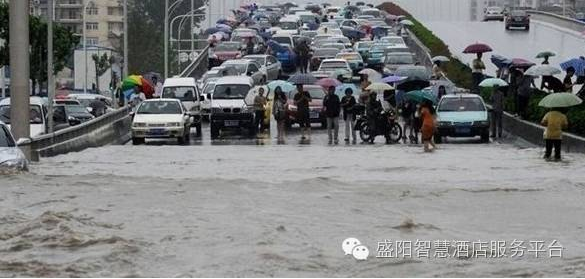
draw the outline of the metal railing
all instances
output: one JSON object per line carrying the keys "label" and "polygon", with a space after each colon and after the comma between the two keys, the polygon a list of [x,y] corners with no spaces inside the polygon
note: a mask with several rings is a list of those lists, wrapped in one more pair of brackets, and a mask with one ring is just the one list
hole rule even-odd
{"label": "metal railing", "polygon": [[544,22],[574,31],[579,32],[583,32],[585,29],[585,22],[580,21],[575,19],[552,13],[534,10],[530,10],[526,13],[530,14],[531,18],[538,21]]}
{"label": "metal railing", "polygon": [[201,50],[198,57],[181,72],[180,76],[183,77],[190,77],[197,78],[204,74],[207,71],[209,58],[209,45],[206,46],[206,47]]}

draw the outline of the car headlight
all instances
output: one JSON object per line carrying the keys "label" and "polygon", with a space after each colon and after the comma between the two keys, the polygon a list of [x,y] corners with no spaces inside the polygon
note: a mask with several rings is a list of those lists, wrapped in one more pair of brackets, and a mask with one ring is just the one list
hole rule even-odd
{"label": "car headlight", "polygon": [[211,109],[211,113],[221,113],[223,112],[221,108],[217,107],[212,107]]}
{"label": "car headlight", "polygon": [[136,122],[134,124],[133,122],[133,127],[146,127],[146,123]]}
{"label": "car headlight", "polygon": [[172,123],[167,123],[167,126],[170,127],[180,127],[181,125],[181,123],[179,122],[170,122]]}
{"label": "car headlight", "polygon": [[26,160],[25,159],[17,158],[18,159],[13,159],[0,162],[0,167],[5,168],[12,169],[16,169],[27,170],[28,166],[28,164]]}
{"label": "car headlight", "polygon": [[78,119],[72,116],[68,116],[68,120],[70,121],[74,121]]}

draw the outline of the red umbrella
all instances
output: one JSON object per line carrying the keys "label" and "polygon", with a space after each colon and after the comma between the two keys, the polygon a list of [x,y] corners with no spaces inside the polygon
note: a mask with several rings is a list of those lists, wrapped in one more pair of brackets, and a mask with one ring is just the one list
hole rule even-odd
{"label": "red umbrella", "polygon": [[511,65],[512,67],[521,68],[528,68],[535,65],[536,64],[525,59],[519,58],[514,58],[516,59],[512,59],[512,63]]}
{"label": "red umbrella", "polygon": [[317,81],[315,84],[318,85],[322,86],[323,88],[327,90],[331,87],[336,87],[342,84],[341,82],[336,79],[330,78],[325,78]]}
{"label": "red umbrella", "polygon": [[149,99],[153,98],[155,91],[154,86],[147,80],[142,77],[141,76],[142,86],[141,84],[141,89],[142,93],[144,93],[146,98]]}
{"label": "red umbrella", "polygon": [[464,53],[468,54],[471,53],[480,53],[491,52],[492,50],[492,48],[486,44],[478,43],[477,43],[467,46],[463,52]]}

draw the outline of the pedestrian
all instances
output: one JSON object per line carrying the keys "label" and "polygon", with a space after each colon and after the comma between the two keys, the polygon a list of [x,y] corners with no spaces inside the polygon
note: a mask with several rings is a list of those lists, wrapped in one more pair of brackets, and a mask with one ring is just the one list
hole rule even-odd
{"label": "pedestrian", "polygon": [[572,92],[574,83],[573,85],[572,77],[573,77],[575,73],[575,69],[572,67],[570,67],[566,69],[566,75],[563,81],[563,85],[565,90],[565,92]]}
{"label": "pedestrian", "polygon": [[274,91],[274,97],[272,113],[277,123],[277,142],[280,144],[284,144],[285,132],[285,125],[287,114],[287,98],[279,85]]}
{"label": "pedestrian", "polygon": [[293,98],[294,102],[297,107],[297,120],[301,129],[301,140],[310,140],[310,135],[311,129],[309,104],[313,101],[308,91],[304,91],[303,84],[297,84],[297,92]]}
{"label": "pedestrian", "polygon": [[135,86],[132,95],[130,96],[129,103],[131,107],[135,108],[147,98],[143,92],[142,93],[139,86]]}
{"label": "pedestrian", "polygon": [[343,114],[345,125],[345,141],[348,145],[350,141],[350,133],[351,131],[352,144],[356,144],[357,140],[356,130],[354,129],[356,117],[355,118],[354,108],[356,105],[356,100],[353,95],[353,91],[350,87],[345,90],[345,96],[341,100],[341,106],[343,109]]}
{"label": "pedestrian", "polygon": [[549,65],[549,56],[544,56],[543,59],[544,57],[544,62],[543,60],[542,65]]}
{"label": "pedestrian", "polygon": [[341,110],[341,105],[339,97],[335,93],[335,87],[331,86],[323,100],[323,109],[327,119],[327,124],[328,140],[329,144],[338,144],[339,142],[338,138],[339,132],[339,117]]}
{"label": "pedestrian", "polygon": [[438,88],[438,92],[437,94],[438,100],[442,100],[440,99],[447,94],[446,89],[447,88],[443,85],[440,85]]}
{"label": "pedestrian", "polygon": [[561,109],[552,108],[543,118],[540,125],[546,126],[544,137],[546,148],[544,159],[549,161],[551,156],[553,147],[554,147],[554,161],[561,161],[561,152],[562,134],[562,130],[568,128],[568,121],[566,116]]}
{"label": "pedestrian", "polygon": [[299,61],[300,72],[303,73],[307,73],[307,68],[308,66],[310,49],[305,40],[303,40],[296,46],[295,51],[297,53]]}
{"label": "pedestrian", "polygon": [[527,114],[527,110],[532,92],[531,84],[532,86],[534,82],[533,77],[528,75],[524,75],[524,71],[521,69],[518,70],[521,75],[518,80],[517,97],[516,103],[517,107],[517,112],[519,116],[523,119],[527,119],[528,118]]}
{"label": "pedestrian", "polygon": [[424,146],[424,152],[430,152],[435,151],[436,147],[433,141],[433,136],[436,128],[435,123],[435,113],[432,102],[428,100],[424,100],[421,104],[420,110],[420,114],[422,122],[422,130],[421,128],[422,135],[422,139]]}
{"label": "pedestrian", "polygon": [[539,89],[543,90],[545,89],[552,92],[557,93],[565,92],[565,90],[563,82],[559,79],[553,76],[544,76],[542,77],[541,88]]}
{"label": "pedestrian", "polygon": [[494,85],[493,90],[491,97],[492,108],[491,121],[491,138],[497,138],[495,137],[501,138],[503,133],[502,128],[502,120],[504,109],[504,102],[505,94],[500,89],[498,85]]}
{"label": "pedestrian", "polygon": [[485,65],[482,60],[482,53],[477,53],[477,57],[473,60],[472,65],[473,91],[477,94],[480,92],[479,87],[479,85],[484,78],[484,70],[486,69]]}
{"label": "pedestrian", "polygon": [[255,46],[253,41],[252,38],[248,38],[246,46],[246,53],[247,55],[251,55],[255,54],[254,52],[254,48]]}
{"label": "pedestrian", "polygon": [[159,97],[162,95],[163,85],[158,79],[159,78],[155,75],[153,75],[151,79],[155,90],[154,95],[154,97]]}
{"label": "pedestrian", "polygon": [[264,87],[259,87],[258,92],[254,99],[255,121],[255,129],[258,129],[258,131],[262,131],[264,126],[265,107],[267,103],[267,100],[264,95],[265,91]]}
{"label": "pedestrian", "polygon": [[440,61],[436,61],[433,63],[432,72],[432,79],[438,80],[444,78],[445,76],[441,68],[441,63]]}
{"label": "pedestrian", "polygon": [[373,92],[368,92],[368,97],[365,108],[366,112],[366,116],[368,121],[368,126],[370,127],[369,131],[370,131],[372,137],[375,137],[377,132],[377,122],[378,118],[383,110],[381,102],[377,99],[377,94]]}

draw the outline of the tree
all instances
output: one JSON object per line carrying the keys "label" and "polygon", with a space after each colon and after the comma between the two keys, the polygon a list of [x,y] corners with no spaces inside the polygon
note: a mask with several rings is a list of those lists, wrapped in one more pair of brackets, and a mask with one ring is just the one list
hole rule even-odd
{"label": "tree", "polygon": [[112,57],[108,57],[107,53],[104,53],[101,57],[97,54],[93,54],[92,56],[92,60],[94,61],[96,77],[96,91],[100,93],[99,81],[99,77],[106,73],[109,68],[111,67]]}
{"label": "tree", "polygon": [[[33,83],[33,89],[37,84],[41,84],[47,81],[47,23],[39,17],[34,16],[30,16],[29,20],[30,60],[30,77]],[[68,29],[56,23],[53,28],[54,48],[54,73],[61,71],[65,66],[68,60],[72,55],[72,51],[79,42],[79,38],[75,37],[73,33]],[[0,3],[0,40],[4,40],[4,44],[0,49],[0,66],[9,65],[9,42],[10,40],[8,23],[9,19],[9,8],[7,3]]]}

